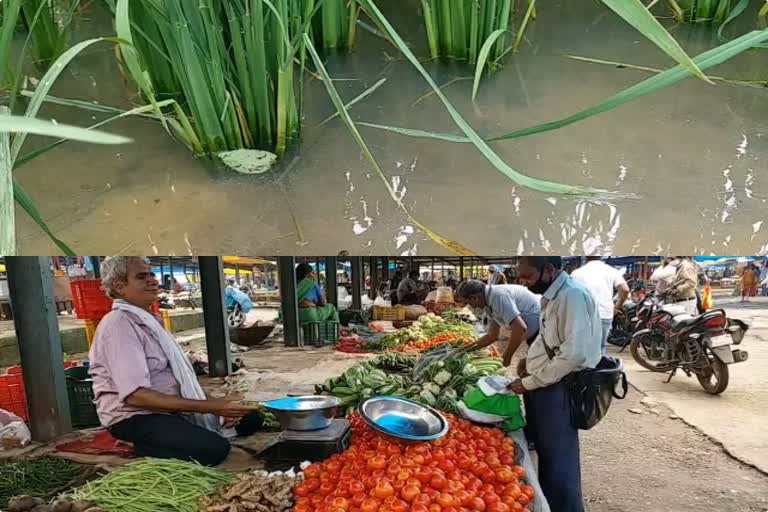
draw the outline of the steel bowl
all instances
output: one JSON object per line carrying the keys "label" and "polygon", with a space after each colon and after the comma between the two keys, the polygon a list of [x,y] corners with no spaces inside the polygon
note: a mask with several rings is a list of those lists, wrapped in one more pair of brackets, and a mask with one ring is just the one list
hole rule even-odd
{"label": "steel bowl", "polygon": [[437,410],[414,401],[394,396],[371,397],[359,406],[361,416],[371,427],[385,434],[407,440],[422,441],[434,440],[443,436],[449,431],[449,425],[447,419]]}
{"label": "steel bowl", "polygon": [[287,397],[262,403],[269,411],[273,413],[284,428],[290,430],[307,431],[324,429],[330,426],[336,416],[341,400],[332,396],[310,396]]}

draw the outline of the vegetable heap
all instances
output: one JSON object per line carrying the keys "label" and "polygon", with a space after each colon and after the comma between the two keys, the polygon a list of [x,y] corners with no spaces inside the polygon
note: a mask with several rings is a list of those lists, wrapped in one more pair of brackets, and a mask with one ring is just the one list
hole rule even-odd
{"label": "vegetable heap", "polygon": [[75,492],[76,498],[94,502],[110,512],[136,512],[159,511],[197,512],[199,500],[219,487],[231,481],[235,476],[221,470],[205,467],[198,464],[179,461],[147,458],[124,466],[101,479],[87,484]]}
{"label": "vegetable heap", "polygon": [[422,316],[411,326],[401,329],[396,332],[366,343],[365,348],[369,350],[386,350],[399,346],[414,343],[423,342],[438,335],[451,334],[464,339],[473,340],[477,338],[477,333],[472,325],[456,320],[449,321],[431,313]]}
{"label": "vegetable heap", "polygon": [[464,344],[473,342],[473,338],[468,338],[462,335],[453,333],[443,333],[429,338],[423,341],[413,342],[403,345],[396,346],[392,350],[400,352],[419,352],[448,343]]}
{"label": "vegetable heap", "polygon": [[294,489],[297,500],[292,512],[329,512],[355,510],[362,512],[428,512],[445,511],[510,512],[514,510],[527,511],[535,490],[525,483],[525,469],[515,464],[515,443],[498,429],[474,426],[468,421],[449,415],[450,431],[443,437],[431,442],[414,444],[379,434],[368,427],[357,413],[350,418],[353,430],[352,445],[346,452],[334,455],[320,464],[313,464],[305,469],[305,481]]}
{"label": "vegetable heap", "polygon": [[0,511],[8,507],[10,499],[15,496],[27,495],[44,497],[56,492],[62,491],[80,476],[80,465],[65,459],[49,457],[42,457],[0,465]]}
{"label": "vegetable heap", "polygon": [[[361,402],[374,396],[392,395],[405,397],[450,412],[458,412],[458,400],[475,385],[480,377],[501,374],[504,368],[500,360],[477,353],[466,354],[446,361],[430,361],[427,353],[419,359],[409,354],[389,352],[367,362],[356,365],[346,370],[340,377],[327,380],[324,384],[315,386],[316,393],[332,395],[341,399],[347,414],[352,413]],[[413,374],[413,369],[423,362],[427,363],[417,379]]]}
{"label": "vegetable heap", "polygon": [[235,512],[242,511],[275,512],[289,512],[293,506],[293,499],[292,488],[301,482],[301,476],[292,471],[269,473],[265,471],[257,471],[238,475],[236,480],[222,487],[214,495],[203,497],[200,502],[200,511],[205,512]]}

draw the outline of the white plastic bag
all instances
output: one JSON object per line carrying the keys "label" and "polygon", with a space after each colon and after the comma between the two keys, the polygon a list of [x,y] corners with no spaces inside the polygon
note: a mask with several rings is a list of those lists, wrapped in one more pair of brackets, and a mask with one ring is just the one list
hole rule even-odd
{"label": "white plastic bag", "polygon": [[11,449],[24,447],[31,442],[31,434],[26,424],[21,418],[6,410],[0,409],[0,450],[5,449]]}

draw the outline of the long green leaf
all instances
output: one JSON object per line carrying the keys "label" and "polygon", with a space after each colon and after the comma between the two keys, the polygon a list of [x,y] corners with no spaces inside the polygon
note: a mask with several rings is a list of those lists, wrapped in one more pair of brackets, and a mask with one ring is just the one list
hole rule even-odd
{"label": "long green leaf", "polygon": [[427,236],[438,244],[452,253],[459,255],[472,256],[477,255],[473,251],[454,241],[445,238],[437,234],[415,219],[392,188],[382,170],[353,121],[331,79],[309,36],[304,34],[306,46],[325,85],[328,93],[342,120],[348,128],[363,154],[375,170],[385,186],[392,199],[405,214],[411,222],[424,232]]}
{"label": "long green leaf", "polygon": [[397,127],[365,122],[358,122],[357,124],[364,126],[388,131],[415,138],[422,138],[442,140],[444,141],[456,143],[471,143],[471,140],[465,136],[456,135],[415,129]]}
{"label": "long green leaf", "polygon": [[728,16],[718,28],[717,32],[718,38],[722,41],[726,41],[726,39],[723,35],[724,30],[728,24],[729,24],[733,21],[745,11],[749,4],[750,0],[739,0],[739,2],[735,5],[731,11]]}
{"label": "long green leaf", "polygon": [[[80,53],[87,48],[97,43],[107,40],[114,40],[106,38],[96,38],[83,41],[75,45],[63,53],[50,68],[45,74],[38,85],[34,95],[30,101],[25,116],[31,118],[36,117],[43,103],[45,96],[47,96],[54,84],[56,80],[70,62]],[[15,137],[13,143],[11,151],[11,157],[14,162],[17,158],[26,139],[26,134],[22,133]]]}
{"label": "long green leaf", "polygon": [[[10,133],[0,131],[0,254],[8,256],[16,255],[15,218],[15,210],[13,192],[13,167],[10,152]],[[7,106],[0,106],[0,116],[9,115],[10,111]]]}
{"label": "long green leaf", "polygon": [[578,186],[568,185],[529,177],[515,170],[499,157],[452,105],[442,91],[389,22],[380,11],[373,0],[360,0],[369,6],[369,10],[385,29],[403,54],[419,72],[435,92],[456,124],[494,167],[500,172],[518,184],[539,191],[549,193],[590,196],[611,194],[607,191]]}
{"label": "long green leaf", "polygon": [[0,132],[4,132],[33,134],[51,137],[57,137],[84,142],[99,144],[123,144],[131,142],[132,139],[122,136],[68,125],[58,124],[48,121],[30,118],[23,116],[0,115]]}
{"label": "long green leaf", "polygon": [[507,30],[505,29],[498,29],[491,33],[484,43],[480,51],[475,71],[472,95],[472,100],[475,101],[484,69],[485,69],[491,51],[498,38],[504,35]]}
{"label": "long green leaf", "polygon": [[645,6],[640,0],[602,0],[604,4],[611,9],[681,65],[686,68],[694,75],[709,83],[712,83],[680,46],[677,42],[661,24],[658,20]]}
{"label": "long green leaf", "polygon": [[[691,76],[691,72],[682,66],[678,65],[643,81],[615,95],[576,113],[561,119],[525,128],[487,139],[493,141],[513,139],[559,129],[614,109],[643,97],[657,92],[670,86],[674,85]],[[758,46],[768,40],[768,29],[760,31],[754,31],[699,55],[694,60],[701,70],[705,70],[720,64],[747,50]],[[468,143],[471,139],[452,134],[440,133],[370,124],[366,125],[409,136]]]}
{"label": "long green leaf", "polygon": [[[348,109],[361,101],[370,95],[374,92],[387,81],[387,78],[382,78],[372,86],[364,91],[359,95],[345,105],[345,108]],[[339,116],[338,111],[327,118],[317,126],[322,126],[326,124],[333,119]]]}
{"label": "long green leaf", "polygon": [[32,219],[49,237],[60,250],[67,256],[75,256],[76,254],[67,244],[54,235],[54,234],[43,219],[41,214],[30,197],[20,184],[14,179],[13,183],[14,197],[16,201],[27,213]]}

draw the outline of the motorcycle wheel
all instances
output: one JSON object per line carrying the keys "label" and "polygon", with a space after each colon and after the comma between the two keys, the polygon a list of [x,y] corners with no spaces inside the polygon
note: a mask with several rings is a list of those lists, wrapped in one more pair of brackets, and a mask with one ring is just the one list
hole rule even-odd
{"label": "motorcycle wheel", "polygon": [[716,357],[710,357],[711,366],[696,374],[698,381],[707,393],[714,395],[718,395],[724,392],[727,388],[729,384],[729,367]]}
{"label": "motorcycle wheel", "polygon": [[644,368],[654,372],[658,372],[663,373],[671,370],[671,366],[658,363],[654,363],[652,357],[648,352],[649,345],[655,343],[651,335],[647,334],[642,336],[634,336],[630,345],[630,351],[633,358],[636,362]]}

